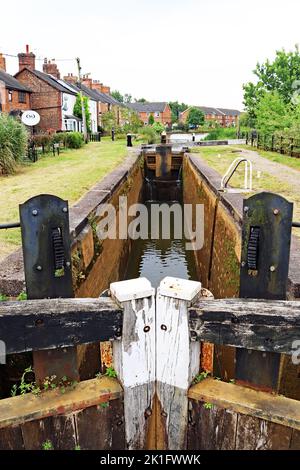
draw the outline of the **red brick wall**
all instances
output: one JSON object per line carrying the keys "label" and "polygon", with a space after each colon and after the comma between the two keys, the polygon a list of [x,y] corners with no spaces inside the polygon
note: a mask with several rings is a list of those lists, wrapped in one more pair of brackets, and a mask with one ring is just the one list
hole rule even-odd
{"label": "red brick wall", "polygon": [[12,101],[9,101],[9,93],[7,89],[5,91],[5,101],[2,105],[2,111],[8,113],[13,110],[26,110],[30,109],[30,95],[29,93],[25,93],[26,98],[26,102],[24,103],[19,103],[19,96],[18,91],[14,90],[11,90],[12,95]]}
{"label": "red brick wall", "polygon": [[54,132],[62,129],[62,112],[61,93],[33,74],[28,69],[24,69],[18,73],[16,78],[22,83],[30,88],[33,92],[31,96],[31,108],[39,113],[41,117],[40,123],[36,128],[37,132]]}
{"label": "red brick wall", "polygon": [[160,111],[159,116],[155,116],[155,113],[152,113],[149,114],[145,112],[142,112],[138,113],[139,115],[140,120],[144,123],[148,123],[149,117],[150,114],[153,114],[154,120],[155,122],[159,122],[165,125],[167,124],[171,124],[172,120],[171,119],[171,109],[169,105],[167,105],[163,113],[161,113]]}

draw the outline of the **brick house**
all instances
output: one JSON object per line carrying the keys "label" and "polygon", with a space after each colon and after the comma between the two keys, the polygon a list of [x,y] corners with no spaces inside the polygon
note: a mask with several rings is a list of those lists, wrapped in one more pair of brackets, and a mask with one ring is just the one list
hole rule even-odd
{"label": "brick house", "polygon": [[[237,126],[238,122],[239,115],[241,114],[240,111],[232,109],[218,108],[209,107],[201,106],[195,106],[204,112],[205,117],[205,121],[215,121],[222,127],[226,127]],[[179,120],[181,122],[186,123],[191,107],[180,113]]]}
{"label": "brick house", "polygon": [[16,79],[31,90],[31,108],[39,113],[41,117],[40,123],[36,127],[35,132],[54,132],[68,130],[81,130],[81,124],[78,119],[72,115],[77,93],[71,90],[59,82],[60,74],[56,64],[52,62],[45,61],[43,65],[43,72],[35,69],[35,55],[29,51],[29,47],[26,45],[26,52],[18,54],[19,62],[19,70],[15,75]]}
{"label": "brick house", "polygon": [[172,120],[172,114],[170,106],[167,102],[161,102],[143,103],[138,102],[134,103],[128,103],[127,106],[137,112],[141,121],[147,126],[149,119],[150,115],[153,115],[155,122],[159,122],[165,125],[171,126]]}
{"label": "brick house", "polygon": [[5,57],[0,53],[0,112],[11,113],[9,114],[16,115],[20,114],[24,111],[30,109],[30,101],[31,89],[20,82],[15,78],[11,75],[6,72],[6,64]]}

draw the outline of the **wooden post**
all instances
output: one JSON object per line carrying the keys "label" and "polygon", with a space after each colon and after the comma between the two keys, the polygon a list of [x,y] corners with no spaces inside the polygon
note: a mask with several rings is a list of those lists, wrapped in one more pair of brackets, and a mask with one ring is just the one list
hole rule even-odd
{"label": "wooden post", "polygon": [[199,373],[200,365],[200,342],[190,342],[189,331],[189,320],[188,309],[201,290],[201,283],[197,282],[169,277],[165,277],[161,282],[157,292],[156,311],[156,340],[157,348],[156,353],[157,357],[156,368],[157,390],[157,404],[156,408],[157,418],[156,432],[161,431],[161,436],[158,436],[157,449],[177,450],[186,449],[186,435],[188,420],[188,402],[187,391],[195,375]]}
{"label": "wooden post", "polygon": [[111,296],[124,309],[122,338],[113,342],[113,353],[115,369],[124,388],[124,410],[126,447],[131,450],[147,448],[147,434],[150,427],[155,386],[155,291],[150,282],[144,278],[115,282],[110,285]]}

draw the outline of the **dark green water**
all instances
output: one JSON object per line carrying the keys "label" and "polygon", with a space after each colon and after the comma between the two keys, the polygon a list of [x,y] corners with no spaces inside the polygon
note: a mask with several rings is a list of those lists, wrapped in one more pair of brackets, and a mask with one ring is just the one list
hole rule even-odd
{"label": "dark green water", "polygon": [[[152,239],[144,240],[140,239],[133,241],[132,249],[126,274],[124,279],[131,279],[139,277],[146,277],[151,283],[154,288],[158,287],[162,279],[167,276],[177,277],[185,279],[198,280],[196,270],[193,251],[185,249],[185,239],[167,239],[161,239],[151,240]],[[149,209],[150,204],[159,202],[157,200],[146,203]],[[173,231],[173,227],[171,225],[171,235]],[[163,201],[159,201],[161,204]]]}

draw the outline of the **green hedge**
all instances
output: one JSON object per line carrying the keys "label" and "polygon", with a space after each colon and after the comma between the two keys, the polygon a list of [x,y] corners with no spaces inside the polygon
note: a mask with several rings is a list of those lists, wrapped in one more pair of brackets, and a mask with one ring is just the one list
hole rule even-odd
{"label": "green hedge", "polygon": [[15,171],[18,161],[19,163],[26,154],[28,135],[25,126],[14,118],[2,113],[0,116],[0,174],[11,174]]}

